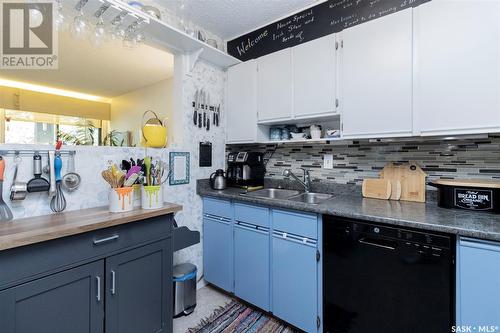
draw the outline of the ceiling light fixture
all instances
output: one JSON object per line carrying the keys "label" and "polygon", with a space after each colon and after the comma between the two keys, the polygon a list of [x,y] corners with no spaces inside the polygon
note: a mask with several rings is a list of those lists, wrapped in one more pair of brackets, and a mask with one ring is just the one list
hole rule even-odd
{"label": "ceiling light fixture", "polygon": [[73,91],[55,88],[39,85],[33,84],[17,81],[9,80],[0,78],[0,86],[4,86],[9,87],[33,91],[50,94],[68,97],[86,100],[101,102],[109,102],[109,98],[82,93]]}

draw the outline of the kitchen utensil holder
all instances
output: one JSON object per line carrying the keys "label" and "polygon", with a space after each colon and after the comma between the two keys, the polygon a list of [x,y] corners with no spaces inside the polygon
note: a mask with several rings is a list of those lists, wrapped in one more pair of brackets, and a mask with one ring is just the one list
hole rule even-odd
{"label": "kitchen utensil holder", "polygon": [[141,189],[141,205],[142,209],[160,209],[163,205],[163,200],[162,185],[155,185],[153,186],[143,186]]}
{"label": "kitchen utensil holder", "polygon": [[132,211],[134,206],[134,194],[133,187],[124,187],[120,188],[111,188],[109,192],[109,211],[113,213],[118,213]]}
{"label": "kitchen utensil holder", "polygon": [[133,187],[134,197],[134,207],[138,207],[140,208],[142,204],[142,199],[141,201],[142,195],[142,185],[140,184],[133,184],[132,187]]}

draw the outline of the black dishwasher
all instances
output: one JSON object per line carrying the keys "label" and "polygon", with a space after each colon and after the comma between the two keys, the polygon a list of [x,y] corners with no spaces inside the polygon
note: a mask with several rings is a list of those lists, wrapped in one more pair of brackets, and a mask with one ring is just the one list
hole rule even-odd
{"label": "black dishwasher", "polygon": [[455,237],[450,235],[430,233],[329,216],[323,216],[323,271],[324,333],[449,333],[454,322],[455,264]]}

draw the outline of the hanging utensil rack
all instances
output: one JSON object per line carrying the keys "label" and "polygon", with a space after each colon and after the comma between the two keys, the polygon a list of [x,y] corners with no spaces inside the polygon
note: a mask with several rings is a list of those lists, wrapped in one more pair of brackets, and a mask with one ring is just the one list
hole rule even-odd
{"label": "hanging utensil rack", "polygon": [[[1,156],[18,155],[25,155],[44,154],[48,154],[49,151],[53,151],[53,149],[42,150],[34,149],[25,149],[27,150],[22,149],[22,150],[13,149],[11,150],[0,150],[0,154]],[[58,152],[62,155],[75,155],[77,151],[73,150],[59,150]]]}

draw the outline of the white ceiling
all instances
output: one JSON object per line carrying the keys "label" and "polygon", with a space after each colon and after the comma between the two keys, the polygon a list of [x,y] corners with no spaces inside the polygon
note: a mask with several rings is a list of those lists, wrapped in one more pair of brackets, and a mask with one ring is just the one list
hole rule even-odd
{"label": "white ceiling", "polygon": [[[230,39],[241,35],[286,16],[291,13],[322,0],[156,0],[156,2],[178,14],[182,11],[185,19],[191,21],[224,39]],[[181,3],[184,3],[184,9],[180,11]]]}
{"label": "white ceiling", "polygon": [[173,76],[173,56],[167,52],[145,45],[133,50],[126,49],[119,43],[108,43],[102,48],[95,48],[87,41],[83,41],[72,38],[68,33],[60,33],[59,38],[59,70],[1,70],[0,78],[63,89],[108,98],[114,97],[169,78]]}

